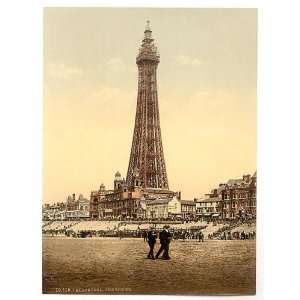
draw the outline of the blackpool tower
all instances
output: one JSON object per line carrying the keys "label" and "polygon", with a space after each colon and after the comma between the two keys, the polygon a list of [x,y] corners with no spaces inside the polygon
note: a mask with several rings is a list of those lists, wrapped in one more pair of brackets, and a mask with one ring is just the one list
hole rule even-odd
{"label": "blackpool tower", "polygon": [[138,69],[138,87],[137,102],[134,131],[126,182],[130,186],[134,186],[136,178],[138,178],[142,188],[147,189],[154,189],[169,190],[165,161],[164,157],[161,133],[159,113],[157,87],[157,68],[160,61],[159,53],[152,37],[152,32],[149,25],[148,20],[144,33],[144,38],[136,58],[136,62]]}

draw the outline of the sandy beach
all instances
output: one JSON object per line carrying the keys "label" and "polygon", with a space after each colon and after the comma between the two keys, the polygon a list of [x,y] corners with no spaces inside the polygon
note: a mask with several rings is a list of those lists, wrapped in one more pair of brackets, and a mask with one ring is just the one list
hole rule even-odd
{"label": "sandy beach", "polygon": [[[192,294],[196,295],[239,294],[255,294],[255,240],[209,241],[202,243],[195,241],[172,241],[170,248],[170,254],[172,258],[170,261],[146,259],[148,245],[143,239],[131,238],[120,240],[116,238],[89,238],[79,239],[60,237],[43,237],[43,293],[123,294]],[[155,253],[159,247],[159,242],[155,247]]]}

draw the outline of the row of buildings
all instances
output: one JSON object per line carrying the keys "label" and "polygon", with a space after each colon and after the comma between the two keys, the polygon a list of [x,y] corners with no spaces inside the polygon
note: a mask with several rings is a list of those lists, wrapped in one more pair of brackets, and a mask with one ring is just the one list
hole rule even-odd
{"label": "row of buildings", "polygon": [[45,204],[42,210],[43,220],[75,220],[90,219],[90,200],[85,198],[80,194],[76,200],[75,194],[73,194],[68,196],[65,202],[60,202],[52,204]]}
{"label": "row of buildings", "polygon": [[76,200],[75,194],[68,196],[66,201],[43,207],[43,218],[46,220],[72,220],[87,219],[91,220],[112,219],[126,220],[127,219],[171,219],[175,220],[190,219],[232,219],[244,217],[256,218],[256,172],[252,175],[245,175],[241,178],[237,179],[230,179],[226,183],[222,183],[217,187],[200,199],[188,200],[181,199],[181,192],[174,193],[167,190],[146,190],[141,187],[138,174],[135,174],[135,178],[133,186],[128,186],[118,171],[114,179],[114,188],[110,190],[105,188],[104,184],[101,184],[99,190],[91,192],[90,199],[85,199],[81,193]]}
{"label": "row of buildings", "polygon": [[242,217],[256,217],[256,192],[257,176],[256,171],[252,176],[248,174],[238,179],[231,179],[224,183],[219,184],[218,188],[212,190],[211,193],[205,195],[204,199],[196,200],[196,215],[203,217],[210,217],[208,216],[218,217],[224,219],[232,219]]}

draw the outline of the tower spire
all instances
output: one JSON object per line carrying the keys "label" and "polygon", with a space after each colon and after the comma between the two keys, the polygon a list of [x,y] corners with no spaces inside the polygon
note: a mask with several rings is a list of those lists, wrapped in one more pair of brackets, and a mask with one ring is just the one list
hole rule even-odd
{"label": "tower spire", "polygon": [[145,31],[151,31],[150,26],[150,21],[148,20],[147,19],[146,24]]}
{"label": "tower spire", "polygon": [[150,21],[148,20],[147,19],[144,33],[144,40],[152,40],[152,32],[150,26]]}

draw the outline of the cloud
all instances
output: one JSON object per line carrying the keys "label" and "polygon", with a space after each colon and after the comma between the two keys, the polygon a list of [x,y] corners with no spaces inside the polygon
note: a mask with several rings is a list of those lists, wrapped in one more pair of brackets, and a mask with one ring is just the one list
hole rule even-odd
{"label": "cloud", "polygon": [[126,71],[130,70],[128,71],[136,70],[131,66],[127,65],[122,59],[118,57],[114,57],[107,60],[106,65],[111,71],[118,72],[126,70]]}
{"label": "cloud", "polygon": [[121,95],[121,92],[119,88],[112,87],[108,86],[101,86],[103,87],[99,87],[97,91],[94,94],[93,92],[93,97],[105,99],[104,100],[109,103],[109,101],[118,97]]}
{"label": "cloud", "polygon": [[196,67],[202,65],[203,65],[204,62],[199,60],[198,58],[193,58],[189,56],[185,55],[180,55],[175,58],[175,59],[178,64],[184,66],[192,66]]}
{"label": "cloud", "polygon": [[215,112],[225,112],[235,110],[235,106],[237,105],[237,96],[225,90],[214,89],[212,90],[199,90],[194,93],[191,97],[191,103],[195,103],[195,102],[199,103],[204,110],[211,113],[212,114]]}
{"label": "cloud", "polygon": [[48,63],[46,67],[46,74],[48,74],[51,78],[58,79],[64,79],[66,80],[74,78],[81,77],[83,73],[83,70],[77,67],[69,66],[63,63]]}
{"label": "cloud", "polygon": [[120,88],[107,85],[102,85],[104,86],[99,86],[96,90],[92,92],[89,98],[97,105],[101,103],[102,110],[107,110],[111,109],[115,110],[115,106],[118,106],[120,113],[124,113],[124,110],[131,109],[136,103],[136,91],[132,90],[120,89]]}

